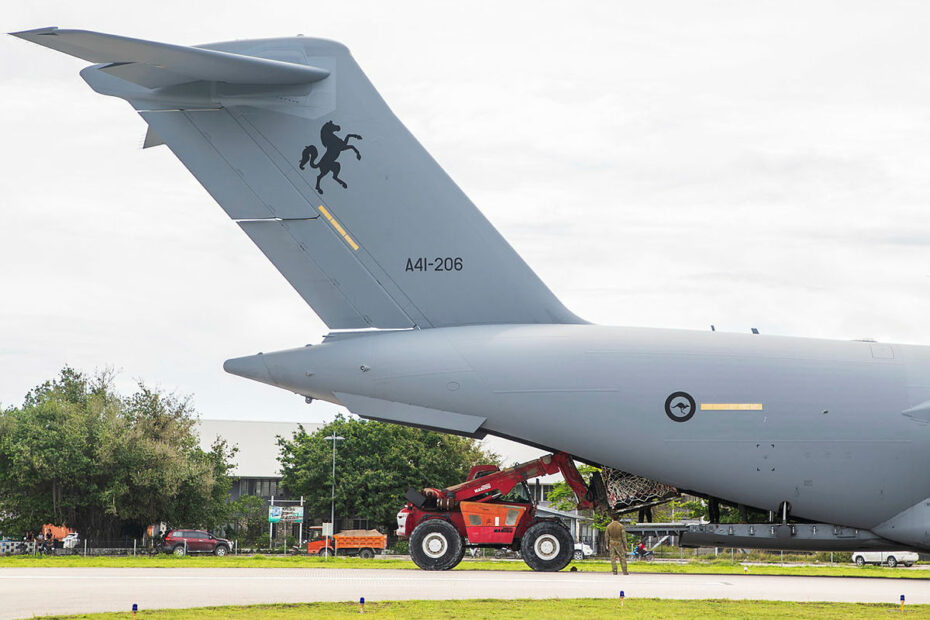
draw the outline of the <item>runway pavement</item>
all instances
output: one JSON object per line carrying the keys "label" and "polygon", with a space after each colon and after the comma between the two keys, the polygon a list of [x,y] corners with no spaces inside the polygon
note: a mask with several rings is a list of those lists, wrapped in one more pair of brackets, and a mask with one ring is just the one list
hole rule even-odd
{"label": "runway pavement", "polygon": [[366,601],[416,599],[617,597],[621,588],[627,597],[761,599],[802,601],[897,602],[903,593],[910,604],[930,604],[930,584],[925,580],[864,578],[794,577],[742,575],[635,574],[628,576],[582,572],[541,573],[505,571],[469,571],[433,572],[391,569],[205,568],[1,568],[0,573],[0,618],[20,618],[38,615],[104,611],[128,611],[135,602],[143,609],[282,602],[329,601],[356,601],[364,595]]}

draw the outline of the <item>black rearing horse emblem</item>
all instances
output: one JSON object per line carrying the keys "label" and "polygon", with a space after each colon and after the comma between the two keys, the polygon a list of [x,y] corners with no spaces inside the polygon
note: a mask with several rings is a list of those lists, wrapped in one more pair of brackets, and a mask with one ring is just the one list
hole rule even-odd
{"label": "black rearing horse emblem", "polygon": [[344,139],[337,136],[335,132],[340,131],[341,127],[332,121],[327,121],[322,127],[320,132],[322,145],[326,152],[316,161],[319,154],[315,145],[306,146],[303,150],[299,166],[302,171],[309,162],[310,167],[319,170],[316,181],[316,191],[321,194],[320,182],[327,174],[331,173],[334,180],[338,182],[343,188],[347,188],[347,184],[338,177],[341,167],[337,160],[342,151],[349,150],[354,151],[357,160],[361,160],[361,155],[356,147],[349,144],[349,139],[354,138],[361,141],[362,136],[355,134],[347,134]]}

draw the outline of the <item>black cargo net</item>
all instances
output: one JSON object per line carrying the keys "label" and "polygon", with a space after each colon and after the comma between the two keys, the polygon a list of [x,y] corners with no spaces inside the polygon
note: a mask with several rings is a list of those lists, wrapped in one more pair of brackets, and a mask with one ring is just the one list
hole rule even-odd
{"label": "black cargo net", "polygon": [[633,510],[643,507],[652,506],[663,503],[680,495],[679,491],[675,488],[665,484],[619,470],[604,467],[601,472],[606,488],[608,501],[614,510],[622,512]]}

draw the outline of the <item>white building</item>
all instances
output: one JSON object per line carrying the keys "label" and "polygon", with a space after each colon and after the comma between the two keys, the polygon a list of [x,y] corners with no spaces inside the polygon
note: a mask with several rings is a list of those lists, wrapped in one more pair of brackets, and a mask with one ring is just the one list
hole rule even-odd
{"label": "white building", "polygon": [[280,451],[277,441],[278,437],[291,438],[298,428],[302,424],[307,433],[312,433],[321,428],[323,424],[313,423],[201,419],[198,423],[201,449],[209,450],[217,437],[224,439],[231,446],[236,446],[238,450],[232,460],[234,466],[229,475],[237,478],[230,491],[231,499],[236,499],[242,495],[256,495],[267,499],[273,496],[284,498],[284,491],[278,487],[282,476],[278,459]]}

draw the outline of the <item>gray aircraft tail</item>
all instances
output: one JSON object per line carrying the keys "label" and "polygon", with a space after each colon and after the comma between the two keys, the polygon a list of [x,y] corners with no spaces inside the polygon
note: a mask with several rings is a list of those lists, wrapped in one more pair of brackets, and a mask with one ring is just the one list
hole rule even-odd
{"label": "gray aircraft tail", "polygon": [[126,99],[149,124],[145,147],[166,144],[263,252],[331,329],[432,327],[498,323],[578,323],[582,321],[565,308],[393,114],[341,43],[302,37],[231,42],[185,47],[85,31],[46,28],[16,33],[18,37],[94,62],[80,73],[96,92]]}

